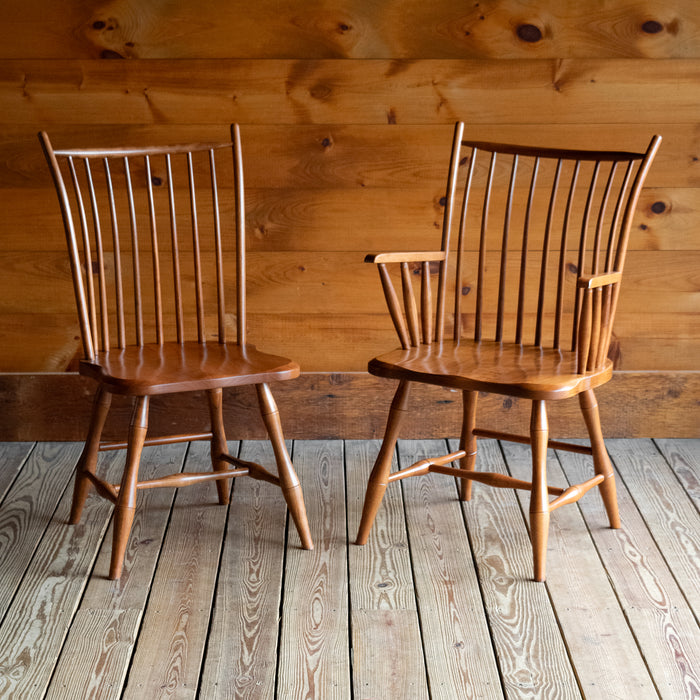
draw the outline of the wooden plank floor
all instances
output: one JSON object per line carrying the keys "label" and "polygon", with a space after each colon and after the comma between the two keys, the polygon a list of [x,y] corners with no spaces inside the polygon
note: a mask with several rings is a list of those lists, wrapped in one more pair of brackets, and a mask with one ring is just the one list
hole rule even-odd
{"label": "wooden plank floor", "polygon": [[[608,446],[617,471],[622,530],[609,530],[599,496],[594,493],[552,515],[547,584],[532,582],[526,494],[475,485],[473,501],[460,505],[453,479],[434,474],[391,485],[367,546],[351,544],[359,521],[366,479],[379,443],[356,441],[296,441],[292,455],[301,479],[316,549],[302,551],[278,490],[264,482],[242,479],[236,482],[230,507],[216,506],[213,485],[142,491],[121,581],[106,580],[111,543],[110,506],[91,495],[79,526],[67,526],[74,465],[81,446],[73,443],[0,443],[0,698],[259,698],[264,699],[589,698],[700,698],[700,440],[609,440]],[[193,472],[209,468],[206,443],[146,448],[141,472],[152,476],[182,469]],[[484,440],[480,443],[479,466],[527,479],[530,452],[523,446]],[[581,454],[550,453],[549,482],[560,486],[582,480],[591,466]],[[397,466],[404,467],[447,444],[403,441],[396,453]],[[239,457],[274,464],[269,444],[254,441],[230,444]],[[124,453],[104,453],[101,468],[115,476],[123,466]]]}

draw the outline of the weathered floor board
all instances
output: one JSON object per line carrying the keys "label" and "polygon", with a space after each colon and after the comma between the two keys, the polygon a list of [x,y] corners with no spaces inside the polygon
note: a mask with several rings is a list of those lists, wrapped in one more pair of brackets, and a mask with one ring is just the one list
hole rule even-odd
{"label": "weathered floor board", "polygon": [[[79,526],[66,525],[72,490],[72,471],[81,447],[74,443],[0,443],[0,698],[216,698],[353,700],[472,698],[623,698],[631,700],[700,698],[699,521],[700,440],[608,440],[617,474],[622,529],[610,530],[597,492],[552,514],[548,551],[548,582],[533,583],[528,527],[528,494],[474,485],[473,499],[460,505],[453,478],[436,474],[391,484],[366,547],[354,545],[367,478],[379,446],[377,441],[297,441],[290,445],[303,488],[316,549],[303,551],[278,488],[246,478],[235,481],[230,507],[218,506],[212,483],[179,490],[157,489],[142,491],[120,582],[106,580],[111,544],[110,505],[91,495]],[[181,469],[196,471],[210,468],[206,443],[146,448],[141,471],[150,478]],[[485,440],[479,442],[479,467],[529,479],[530,453],[524,446]],[[560,486],[581,481],[591,474],[590,457],[549,451],[549,483]],[[452,449],[454,441],[400,442],[394,463],[404,468],[428,455]],[[243,459],[275,464],[267,442],[246,441],[229,445]],[[100,469],[115,476],[124,464],[122,452],[103,454]]]}

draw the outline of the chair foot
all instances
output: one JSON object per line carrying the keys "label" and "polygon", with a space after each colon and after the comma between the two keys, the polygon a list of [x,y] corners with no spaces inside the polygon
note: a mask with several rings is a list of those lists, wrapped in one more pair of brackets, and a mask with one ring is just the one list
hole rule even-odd
{"label": "chair foot", "polygon": [[593,390],[587,390],[579,395],[580,406],[588,432],[591,444],[595,473],[604,475],[604,480],[599,487],[611,528],[616,529],[621,527],[617,497],[614,471],[604,443],[600,421],[597,401]]}
{"label": "chair foot", "polygon": [[401,425],[407,411],[411,384],[403,379],[399,384],[391,404],[383,441],[368,481],[361,519],[355,544],[362,545],[366,543],[388,484],[388,478],[391,470],[392,460]]}
{"label": "chair foot", "polygon": [[122,478],[118,498],[115,506],[113,522],[113,542],[110,567],[109,578],[113,580],[120,578],[127,546],[135,513],[137,488],[140,459],[147,431],[149,400],[148,396],[137,397],[133,412],[130,426],[125,468]]}
{"label": "chair foot", "polygon": [[550,516],[549,512],[541,512],[537,513],[530,513],[530,522],[531,538],[533,554],[533,564],[534,580],[538,582],[544,582],[546,578],[546,560],[549,524]]}
{"label": "chair foot", "polygon": [[[478,392],[465,390],[463,393],[463,418],[462,431],[460,441],[460,449],[466,451],[468,456],[460,461],[460,468],[470,471],[475,469],[477,446],[476,447],[477,440],[473,433],[476,419],[476,409]],[[461,501],[467,501],[471,500],[472,494],[472,481],[469,479],[460,479],[459,490],[459,496]]]}
{"label": "chair foot", "polygon": [[283,495],[289,511],[300,538],[302,548],[306,550],[313,550],[314,546],[309,527],[301,486],[299,484],[287,490],[283,490]]}
{"label": "chair foot", "polygon": [[533,400],[532,407],[530,430],[532,457],[532,487],[529,512],[530,520],[530,531],[533,554],[534,581],[544,582],[546,573],[546,556],[550,515],[547,483],[546,464],[548,440],[548,425],[545,402],[541,400]]}
{"label": "chair foot", "polygon": [[287,505],[300,537],[303,549],[313,550],[313,543],[311,535],[302,492],[299,480],[288,453],[284,439],[277,405],[267,384],[257,384],[256,388],[261,414],[271,442],[275,456],[280,484]]}
{"label": "chair foot", "polygon": [[367,486],[361,519],[355,542],[358,545],[364,545],[367,541],[377,513],[382,502],[387,486],[387,482],[375,481],[370,480]]}
{"label": "chair foot", "polygon": [[[228,471],[228,464],[218,457],[223,454],[228,455],[228,447],[225,435],[223,416],[223,391],[220,387],[207,392],[210,414],[211,428],[213,436],[211,442],[211,455],[212,467],[214,471]],[[218,479],[216,484],[219,505],[228,505],[230,500],[230,479]]]}
{"label": "chair foot", "polygon": [[115,506],[113,521],[113,540],[110,565],[109,576],[109,580],[118,580],[121,576],[124,559],[134,517],[135,511],[135,507],[121,506]]}

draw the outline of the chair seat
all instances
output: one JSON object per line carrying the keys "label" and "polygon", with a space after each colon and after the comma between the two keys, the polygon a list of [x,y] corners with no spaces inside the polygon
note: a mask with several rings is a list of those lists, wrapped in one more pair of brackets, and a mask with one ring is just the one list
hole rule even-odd
{"label": "chair seat", "polygon": [[173,342],[161,344],[148,344],[141,347],[133,346],[98,353],[95,361],[81,360],[79,370],[81,374],[89,376],[101,383],[112,393],[134,395],[152,395],[184,391],[203,390],[230,386],[261,383],[271,380],[287,380],[299,376],[300,370],[298,364],[286,358],[260,352],[252,345],[243,346],[222,344],[215,342],[206,343],[190,342],[180,343]]}
{"label": "chair seat", "polygon": [[602,369],[584,374],[576,374],[576,353],[523,345],[490,341],[477,342],[466,340],[458,342],[450,340],[440,344],[424,345],[407,349],[397,349],[371,360],[368,368],[370,373],[378,376],[416,381],[469,391],[481,391],[538,400],[559,399],[566,398],[605,383],[612,376],[612,363],[607,359]]}

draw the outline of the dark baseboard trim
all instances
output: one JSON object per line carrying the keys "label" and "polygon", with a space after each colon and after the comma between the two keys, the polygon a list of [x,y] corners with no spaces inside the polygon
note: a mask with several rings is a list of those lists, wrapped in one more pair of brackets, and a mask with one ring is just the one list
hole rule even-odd
{"label": "dark baseboard trim", "polygon": [[[396,382],[360,373],[307,373],[296,380],[271,385],[279,406],[286,437],[290,439],[368,439],[381,437]],[[597,391],[605,437],[700,437],[700,372],[617,372],[612,381]],[[74,373],[49,373],[45,374],[0,374],[0,441],[72,441],[84,439],[92,403],[93,382]],[[408,416],[402,434],[406,438],[437,438],[459,435],[461,398],[459,392],[421,385],[413,392],[411,402],[415,409]],[[149,434],[154,435],[207,430],[208,412],[205,398],[199,391],[170,397],[157,397],[152,401]],[[264,438],[263,425],[257,413],[255,393],[249,386],[225,391],[225,415],[229,440]],[[527,433],[529,418],[529,401],[484,394],[479,401],[479,427]],[[550,433],[558,437],[586,437],[576,398],[549,403]],[[115,397],[105,433],[106,439],[123,439],[130,418],[131,402],[123,397]]]}

